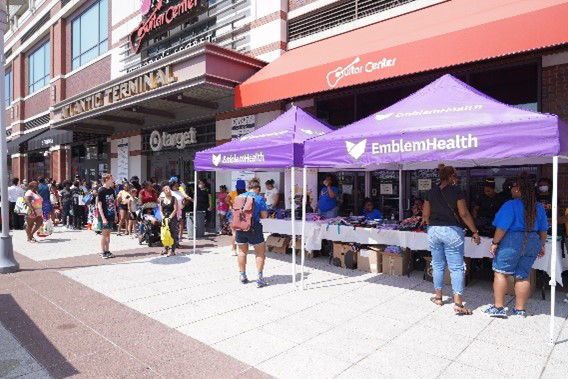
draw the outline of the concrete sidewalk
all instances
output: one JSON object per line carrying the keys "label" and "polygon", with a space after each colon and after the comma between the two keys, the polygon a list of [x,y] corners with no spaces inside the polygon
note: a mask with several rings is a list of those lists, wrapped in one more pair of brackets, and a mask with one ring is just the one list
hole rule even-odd
{"label": "concrete sidewalk", "polygon": [[[451,305],[436,307],[429,301],[433,284],[423,281],[421,271],[406,277],[371,274],[329,266],[326,259],[308,259],[306,290],[292,287],[290,256],[269,255],[264,273],[271,286],[257,290],[255,284],[239,284],[235,257],[230,256],[227,237],[214,240],[200,241],[198,252],[170,257],[158,256],[159,248],[121,251],[116,259],[104,261],[93,255],[36,262],[26,259],[23,266],[35,270],[1,277],[2,293],[9,293],[52,344],[62,351],[61,355],[79,376],[90,377],[107,374],[93,366],[91,355],[116,362],[109,372],[116,376],[202,377],[266,376],[298,378],[365,377],[489,377],[565,378],[568,366],[568,305],[558,301],[556,319],[556,346],[547,345],[549,302],[532,297],[527,307],[531,316],[525,319],[511,318],[504,320],[487,318],[482,312],[492,299],[491,283],[475,282],[466,288],[466,303],[475,309],[474,316],[454,316]],[[66,342],[69,346],[60,345],[69,331],[52,327],[41,319],[47,316],[61,325],[77,325],[74,336],[90,342],[85,344]],[[61,374],[37,357],[32,345],[20,342],[53,376]],[[254,279],[253,257],[249,257],[249,278]],[[10,319],[0,311],[2,324]],[[6,329],[18,330],[13,324]],[[19,340],[23,337],[11,331]]]}

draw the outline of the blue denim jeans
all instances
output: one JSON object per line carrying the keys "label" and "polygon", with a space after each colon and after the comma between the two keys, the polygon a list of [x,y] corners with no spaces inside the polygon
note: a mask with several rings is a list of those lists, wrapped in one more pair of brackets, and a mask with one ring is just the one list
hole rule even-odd
{"label": "blue denim jeans", "polygon": [[464,274],[465,270],[464,259],[464,231],[460,227],[442,226],[432,226],[428,228],[428,240],[432,256],[433,280],[435,289],[443,290],[444,282],[444,272],[447,265],[449,269],[452,287],[454,295],[462,295],[464,290]]}

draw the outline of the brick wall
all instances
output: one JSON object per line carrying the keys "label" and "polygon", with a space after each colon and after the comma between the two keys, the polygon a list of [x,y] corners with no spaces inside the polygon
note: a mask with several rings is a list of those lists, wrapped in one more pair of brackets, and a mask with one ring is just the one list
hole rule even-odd
{"label": "brick wall", "polygon": [[111,56],[107,56],[102,59],[86,67],[69,77],[65,78],[65,89],[64,94],[65,98],[68,98],[89,90],[99,85],[109,81],[111,78]]}
{"label": "brick wall", "polygon": [[50,90],[48,86],[46,88],[36,93],[30,97],[25,101],[24,111],[22,115],[21,119],[28,119],[38,114],[49,110],[50,102],[49,96]]}
{"label": "brick wall", "polygon": [[[556,114],[564,120],[568,122],[568,63],[549,67],[543,67],[542,72],[542,111],[548,113]],[[559,168],[559,178],[558,183],[559,187],[559,205],[560,209],[564,209],[568,208],[568,164],[561,164]],[[552,178],[552,165],[546,165],[542,170],[542,176]]]}

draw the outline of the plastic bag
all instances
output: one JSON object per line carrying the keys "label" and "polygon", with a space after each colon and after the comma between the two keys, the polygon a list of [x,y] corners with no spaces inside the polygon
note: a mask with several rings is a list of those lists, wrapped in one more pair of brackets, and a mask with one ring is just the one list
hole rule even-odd
{"label": "plastic bag", "polygon": [[170,220],[166,219],[162,222],[161,232],[160,237],[161,235],[161,241],[163,246],[165,247],[169,247],[173,246],[174,242],[169,226],[169,221]]}
{"label": "plastic bag", "polygon": [[16,202],[14,212],[21,215],[27,215],[29,212],[29,208],[25,201],[24,197],[19,197]]}

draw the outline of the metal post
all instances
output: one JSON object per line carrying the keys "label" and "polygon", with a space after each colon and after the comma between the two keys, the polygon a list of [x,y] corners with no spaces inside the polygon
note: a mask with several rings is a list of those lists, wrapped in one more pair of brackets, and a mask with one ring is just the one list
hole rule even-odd
{"label": "metal post", "polygon": [[197,212],[197,187],[198,180],[197,175],[198,173],[196,169],[194,172],[194,181],[193,202],[193,221],[192,225],[193,231],[193,253],[197,252],[196,251],[196,234]]}
{"label": "metal post", "polygon": [[403,221],[403,214],[404,210],[403,197],[404,192],[403,189],[403,170],[399,168],[399,221]]}
{"label": "metal post", "polygon": [[301,234],[301,285],[302,289],[305,289],[304,280],[305,252],[305,236],[306,216],[307,194],[307,169],[304,165],[303,170],[302,187],[302,211]]}
{"label": "metal post", "polygon": [[296,264],[296,247],[295,214],[295,167],[291,167],[291,190],[290,188],[291,193],[291,216],[292,220],[291,221],[292,243],[292,257],[293,275],[292,282],[295,288],[296,284],[296,275],[297,271]]}
{"label": "metal post", "polygon": [[557,239],[558,229],[557,231],[558,217],[558,156],[553,156],[553,177],[552,200],[552,235],[551,258],[551,278],[550,282],[551,290],[551,309],[550,328],[549,343],[554,345],[555,341],[554,335],[555,333],[555,322],[556,282],[557,250],[558,244]]}
{"label": "metal post", "polygon": [[7,26],[7,9],[5,1],[0,1],[0,51],[2,54],[0,59],[2,70],[0,74],[0,108],[3,112],[0,116],[0,181],[1,207],[2,229],[0,240],[0,273],[11,273],[19,270],[19,264],[15,259],[13,253],[13,246],[9,226],[8,176],[7,156],[6,125],[5,110],[5,87],[4,66],[5,62],[4,53],[4,32]]}

